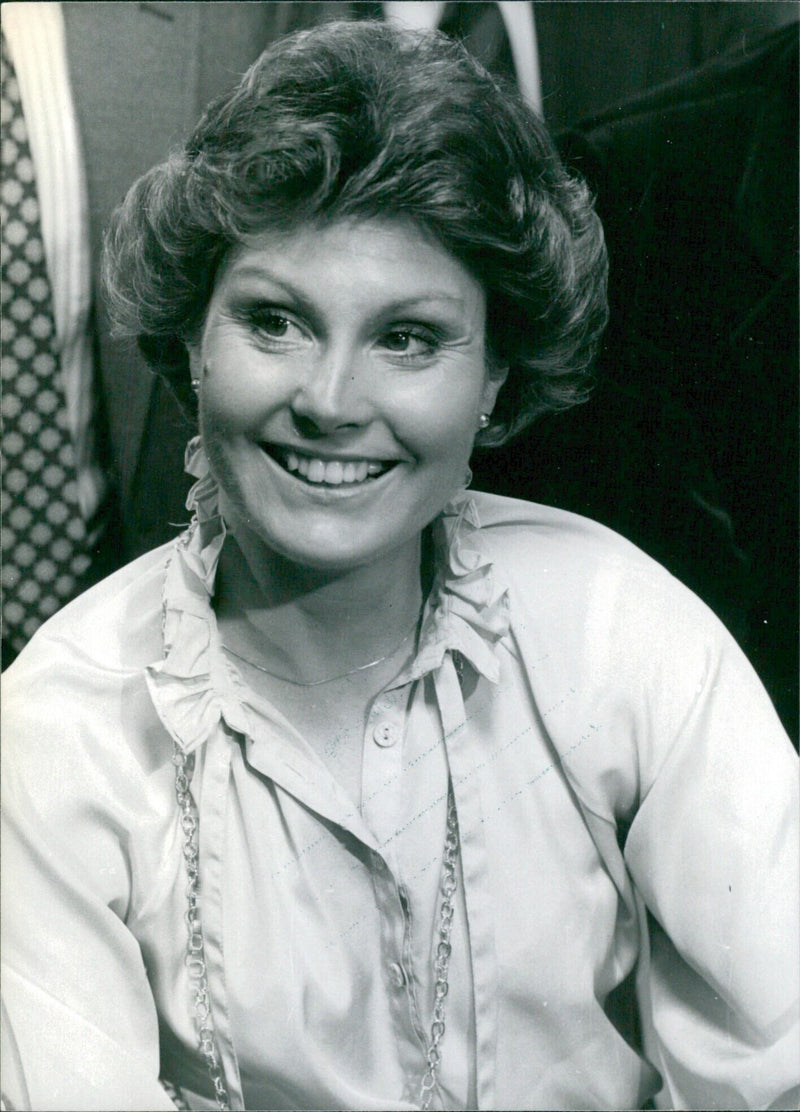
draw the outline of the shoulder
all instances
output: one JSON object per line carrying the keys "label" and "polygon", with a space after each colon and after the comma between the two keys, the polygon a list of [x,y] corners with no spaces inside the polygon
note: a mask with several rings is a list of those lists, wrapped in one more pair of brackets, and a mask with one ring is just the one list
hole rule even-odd
{"label": "shoulder", "polygon": [[583,516],[551,506],[475,492],[472,496],[479,516],[481,544],[492,554],[493,560],[519,587],[552,596],[553,590],[564,590],[574,597],[577,589],[593,590],[601,579],[617,578],[640,583],[645,590],[686,592],[664,568],[629,541],[606,526]]}
{"label": "shoulder", "polygon": [[581,791],[603,813],[606,809],[598,788],[625,770],[636,795],[654,780],[676,740],[701,724],[707,731],[730,737],[745,726],[754,738],[783,733],[760,681],[733,638],[707,606],[660,565],[616,533],[588,519],[550,507],[480,494],[473,496],[481,523],[479,543],[491,562],[496,589],[507,587],[511,623],[508,650],[525,673],[531,693],[557,750],[569,751],[577,738],[589,733],[599,740],[574,763],[575,776],[583,780]]}
{"label": "shoulder", "polygon": [[161,657],[161,596],[170,545],[143,556],[89,590],[45,623],[2,677],[4,788],[7,793],[36,791],[42,799],[42,781],[52,782],[51,803],[57,804],[60,791],[67,806],[68,785],[88,784],[99,776],[119,778],[133,790],[135,781],[169,758],[170,747],[153,743],[163,734],[148,696],[144,668]]}
{"label": "shoulder", "polygon": [[42,626],[4,676],[4,681],[13,684],[24,677],[31,678],[44,668],[57,672],[61,667],[66,671],[97,668],[111,672],[142,667],[153,660],[160,651],[161,610],[164,578],[175,544],[170,543],[145,554],[93,586],[59,611]]}
{"label": "shoulder", "polygon": [[579,515],[548,506],[479,494],[474,498],[481,525],[480,544],[490,557],[497,576],[508,585],[513,623],[518,630],[534,631],[578,660],[591,652],[594,665],[598,664],[598,652],[627,651],[636,654],[647,640],[650,656],[663,643],[665,651],[672,651],[682,642],[686,651],[696,645],[717,646],[729,639],[725,629],[707,606],[657,562],[611,529]]}
{"label": "shoulder", "polygon": [[16,875],[26,878],[15,905],[11,958],[36,985],[49,975],[19,941],[36,935],[35,926],[45,905],[66,929],[96,935],[115,929],[113,912],[123,920],[172,880],[163,871],[163,846],[168,844],[176,818],[172,744],[155,711],[147,689],[145,663],[159,653],[160,601],[165,552],[154,552],[134,562],[84,594],[43,626],[2,678],[2,793],[3,845]]}
{"label": "shoulder", "polygon": [[666,569],[625,538],[595,521],[554,507],[483,494],[473,496],[481,524],[480,543],[490,557],[498,575],[507,583],[516,617],[536,621],[549,638],[568,646],[577,654],[596,648],[597,638],[605,638],[608,645],[621,641],[633,651],[643,647],[641,637],[646,637],[652,654],[661,642],[671,650],[684,641],[686,651],[693,645],[720,647],[731,640],[723,625],[708,607]]}

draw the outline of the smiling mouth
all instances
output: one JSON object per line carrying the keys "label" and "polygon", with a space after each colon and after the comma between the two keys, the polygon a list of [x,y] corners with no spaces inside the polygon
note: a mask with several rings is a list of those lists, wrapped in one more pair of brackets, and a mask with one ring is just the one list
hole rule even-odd
{"label": "smiling mouth", "polygon": [[261,447],[277,463],[294,477],[310,485],[325,486],[352,486],[374,481],[393,468],[398,461],[384,461],[368,459],[328,460],[267,444]]}

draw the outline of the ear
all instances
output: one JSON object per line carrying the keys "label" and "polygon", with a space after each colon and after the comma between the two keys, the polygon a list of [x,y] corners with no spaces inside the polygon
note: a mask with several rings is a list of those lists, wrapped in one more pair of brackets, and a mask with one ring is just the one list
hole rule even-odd
{"label": "ear", "polygon": [[487,377],[482,397],[481,411],[491,415],[494,408],[498,394],[508,376],[509,370],[509,366],[492,368]]}
{"label": "ear", "polygon": [[188,354],[191,377],[197,379],[201,378],[202,362],[201,343],[199,339],[200,338],[184,342]]}

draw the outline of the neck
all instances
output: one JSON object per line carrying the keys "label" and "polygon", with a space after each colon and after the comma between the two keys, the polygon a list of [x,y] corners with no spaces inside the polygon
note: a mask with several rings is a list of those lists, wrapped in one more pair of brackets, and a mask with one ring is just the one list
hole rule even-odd
{"label": "neck", "polygon": [[335,573],[301,567],[240,537],[228,536],[220,559],[215,602],[223,643],[269,671],[302,681],[345,671],[392,652],[413,628],[422,604],[419,538],[374,564]]}

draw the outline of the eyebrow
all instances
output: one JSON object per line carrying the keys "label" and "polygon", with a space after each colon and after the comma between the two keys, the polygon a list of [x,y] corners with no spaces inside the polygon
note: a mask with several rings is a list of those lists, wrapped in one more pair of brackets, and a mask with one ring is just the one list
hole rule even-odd
{"label": "eyebrow", "polygon": [[[237,281],[254,279],[267,281],[293,298],[305,309],[311,312],[315,308],[306,294],[287,279],[276,275],[266,267],[256,264],[247,264],[234,270],[231,277]],[[459,308],[465,308],[465,299],[461,296],[434,289],[422,291],[406,297],[402,297],[381,307],[381,311],[390,314],[399,313],[435,303],[442,303]]]}

